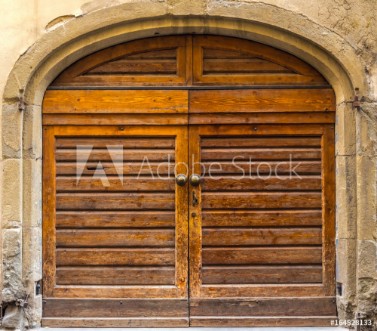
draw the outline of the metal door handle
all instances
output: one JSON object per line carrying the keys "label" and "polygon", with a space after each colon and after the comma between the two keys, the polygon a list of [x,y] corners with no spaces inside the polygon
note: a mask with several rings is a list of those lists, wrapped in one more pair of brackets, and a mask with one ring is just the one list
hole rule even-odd
{"label": "metal door handle", "polygon": [[190,184],[193,186],[199,186],[199,185],[201,181],[201,177],[199,175],[195,174],[194,174],[190,176]]}
{"label": "metal door handle", "polygon": [[176,181],[177,185],[182,186],[184,186],[187,182],[187,176],[186,176],[183,174],[178,174],[176,177]]}

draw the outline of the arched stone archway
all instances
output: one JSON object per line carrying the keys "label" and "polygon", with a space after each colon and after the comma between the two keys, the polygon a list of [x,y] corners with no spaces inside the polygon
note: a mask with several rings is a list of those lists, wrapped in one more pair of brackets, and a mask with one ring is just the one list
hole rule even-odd
{"label": "arched stone archway", "polygon": [[[16,201],[3,203],[3,208],[17,211],[20,204],[19,213],[10,211],[8,219],[3,219],[4,235],[4,246],[18,243],[22,248],[22,254],[9,255],[5,249],[3,301],[13,303],[28,296],[27,318],[31,326],[39,324],[41,316],[41,296],[35,295],[35,283],[41,279],[41,169],[41,102],[47,86],[63,69],[78,59],[97,50],[122,42],[149,36],[188,33],[207,33],[241,37],[261,42],[289,52],[308,62],[323,74],[332,85],[336,93],[338,106],[336,131],[337,135],[337,229],[338,280],[342,285],[342,293],[339,297],[338,304],[340,316],[352,315],[356,291],[356,238],[356,229],[363,220],[356,212],[358,199],[363,192],[357,185],[356,158],[356,127],[362,125],[361,119],[356,120],[355,112],[348,102],[353,95],[353,88],[359,88],[361,94],[368,94],[368,86],[354,49],[339,36],[304,17],[281,8],[257,3],[243,3],[238,6],[219,5],[211,14],[205,13],[199,8],[191,8],[189,13],[183,10],[170,13],[158,3],[151,1],[133,5],[125,4],[91,12],[81,17],[73,18],[45,35],[37,42],[18,60],[9,77],[3,97],[3,140],[5,165],[4,186],[15,192]],[[7,129],[8,122],[14,122],[18,124]],[[275,20],[276,15],[280,17],[279,21]]]}

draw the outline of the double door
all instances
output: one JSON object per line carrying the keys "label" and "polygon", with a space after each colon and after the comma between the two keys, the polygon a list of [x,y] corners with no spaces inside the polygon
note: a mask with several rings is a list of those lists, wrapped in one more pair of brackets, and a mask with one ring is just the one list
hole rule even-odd
{"label": "double door", "polygon": [[[334,279],[334,132],[332,113],[311,115],[285,112],[274,114],[252,112],[259,91],[49,91],[44,102],[43,225],[44,287],[43,326],[127,327],[196,326],[329,325],[329,320],[336,318]],[[301,98],[310,99],[310,91],[301,90]],[[127,100],[129,110],[122,104],[111,100]],[[80,114],[74,114],[63,109],[75,109]],[[64,104],[56,105],[57,94]],[[271,94],[270,103],[279,103]]]}

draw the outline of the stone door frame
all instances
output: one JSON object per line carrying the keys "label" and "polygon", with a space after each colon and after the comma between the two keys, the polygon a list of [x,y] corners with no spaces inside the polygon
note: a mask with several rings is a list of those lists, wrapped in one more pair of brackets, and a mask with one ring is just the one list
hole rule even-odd
{"label": "stone door frame", "polygon": [[370,240],[368,236],[368,219],[373,213],[363,196],[369,178],[376,175],[357,172],[358,166],[369,172],[366,161],[357,152],[368,145],[368,137],[364,135],[356,142],[356,133],[369,125],[362,112],[354,110],[349,100],[353,97],[354,89],[358,87],[360,95],[370,95],[367,80],[354,49],[338,35],[322,26],[317,25],[304,16],[276,8],[280,20],[275,20],[264,6],[246,2],[239,6],[227,7],[219,3],[218,14],[204,16],[199,10],[188,15],[180,13],[166,13],[165,3],[148,0],[136,5],[125,4],[91,12],[79,17],[72,18],[45,34],[20,57],[9,76],[3,96],[2,122],[3,182],[2,216],[3,246],[3,301],[11,306],[27,297],[28,304],[24,309],[16,308],[19,318],[36,327],[40,322],[42,313],[42,296],[36,294],[36,284],[42,279],[41,262],[41,212],[42,208],[41,189],[42,147],[41,104],[46,88],[59,73],[76,60],[97,50],[130,40],[159,35],[201,33],[231,36],[258,41],[289,52],[309,63],[325,76],[335,90],[337,103],[336,142],[336,157],[337,177],[336,181],[337,259],[337,281],[342,290],[338,294],[338,308],[340,318],[353,317],[357,298],[358,279],[364,277],[355,266],[361,254],[368,254]]}

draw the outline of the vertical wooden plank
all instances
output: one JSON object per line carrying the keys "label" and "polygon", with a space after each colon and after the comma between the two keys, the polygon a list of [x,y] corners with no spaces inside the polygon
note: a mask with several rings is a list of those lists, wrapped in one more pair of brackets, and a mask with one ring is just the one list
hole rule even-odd
{"label": "vertical wooden plank", "polygon": [[334,125],[326,126],[322,139],[322,195],[323,229],[323,283],[325,295],[335,295],[335,148]]}
{"label": "vertical wooden plank", "polygon": [[[193,187],[190,183],[189,190],[189,239],[190,237],[189,246],[189,262],[190,284],[190,297],[200,297],[200,289],[202,284],[201,273],[202,247],[201,220],[201,190],[200,186]],[[200,127],[194,126],[189,127],[189,142],[190,176],[193,174],[201,174],[200,163],[200,140],[199,131]]]}
{"label": "vertical wooden plank", "polygon": [[204,61],[203,53],[203,49],[197,38],[193,38],[192,49],[192,66],[193,64],[192,71],[192,78],[193,82],[198,83],[202,82],[203,70],[203,59]]}
{"label": "vertical wooden plank", "polygon": [[[187,297],[188,277],[188,197],[188,184],[179,187],[176,183],[176,195],[175,199],[176,207],[176,241],[175,245],[176,249],[176,285],[180,291],[182,297]],[[176,174],[183,174],[187,175],[188,171],[187,167],[188,163],[188,129],[185,125],[178,129],[178,133],[176,137],[176,144],[175,148],[176,158]]]}
{"label": "vertical wooden plank", "polygon": [[43,127],[43,160],[43,187],[42,191],[43,207],[42,213],[43,217],[43,224],[42,222],[43,232],[42,246],[43,252],[43,292],[44,296],[51,296],[55,285],[56,265],[56,253],[55,248],[56,244],[55,223],[56,191],[56,177],[55,154],[55,144],[54,127]]}
{"label": "vertical wooden plank", "polygon": [[187,36],[186,37],[186,84],[188,86],[192,86],[193,76],[193,36],[189,35]]}

